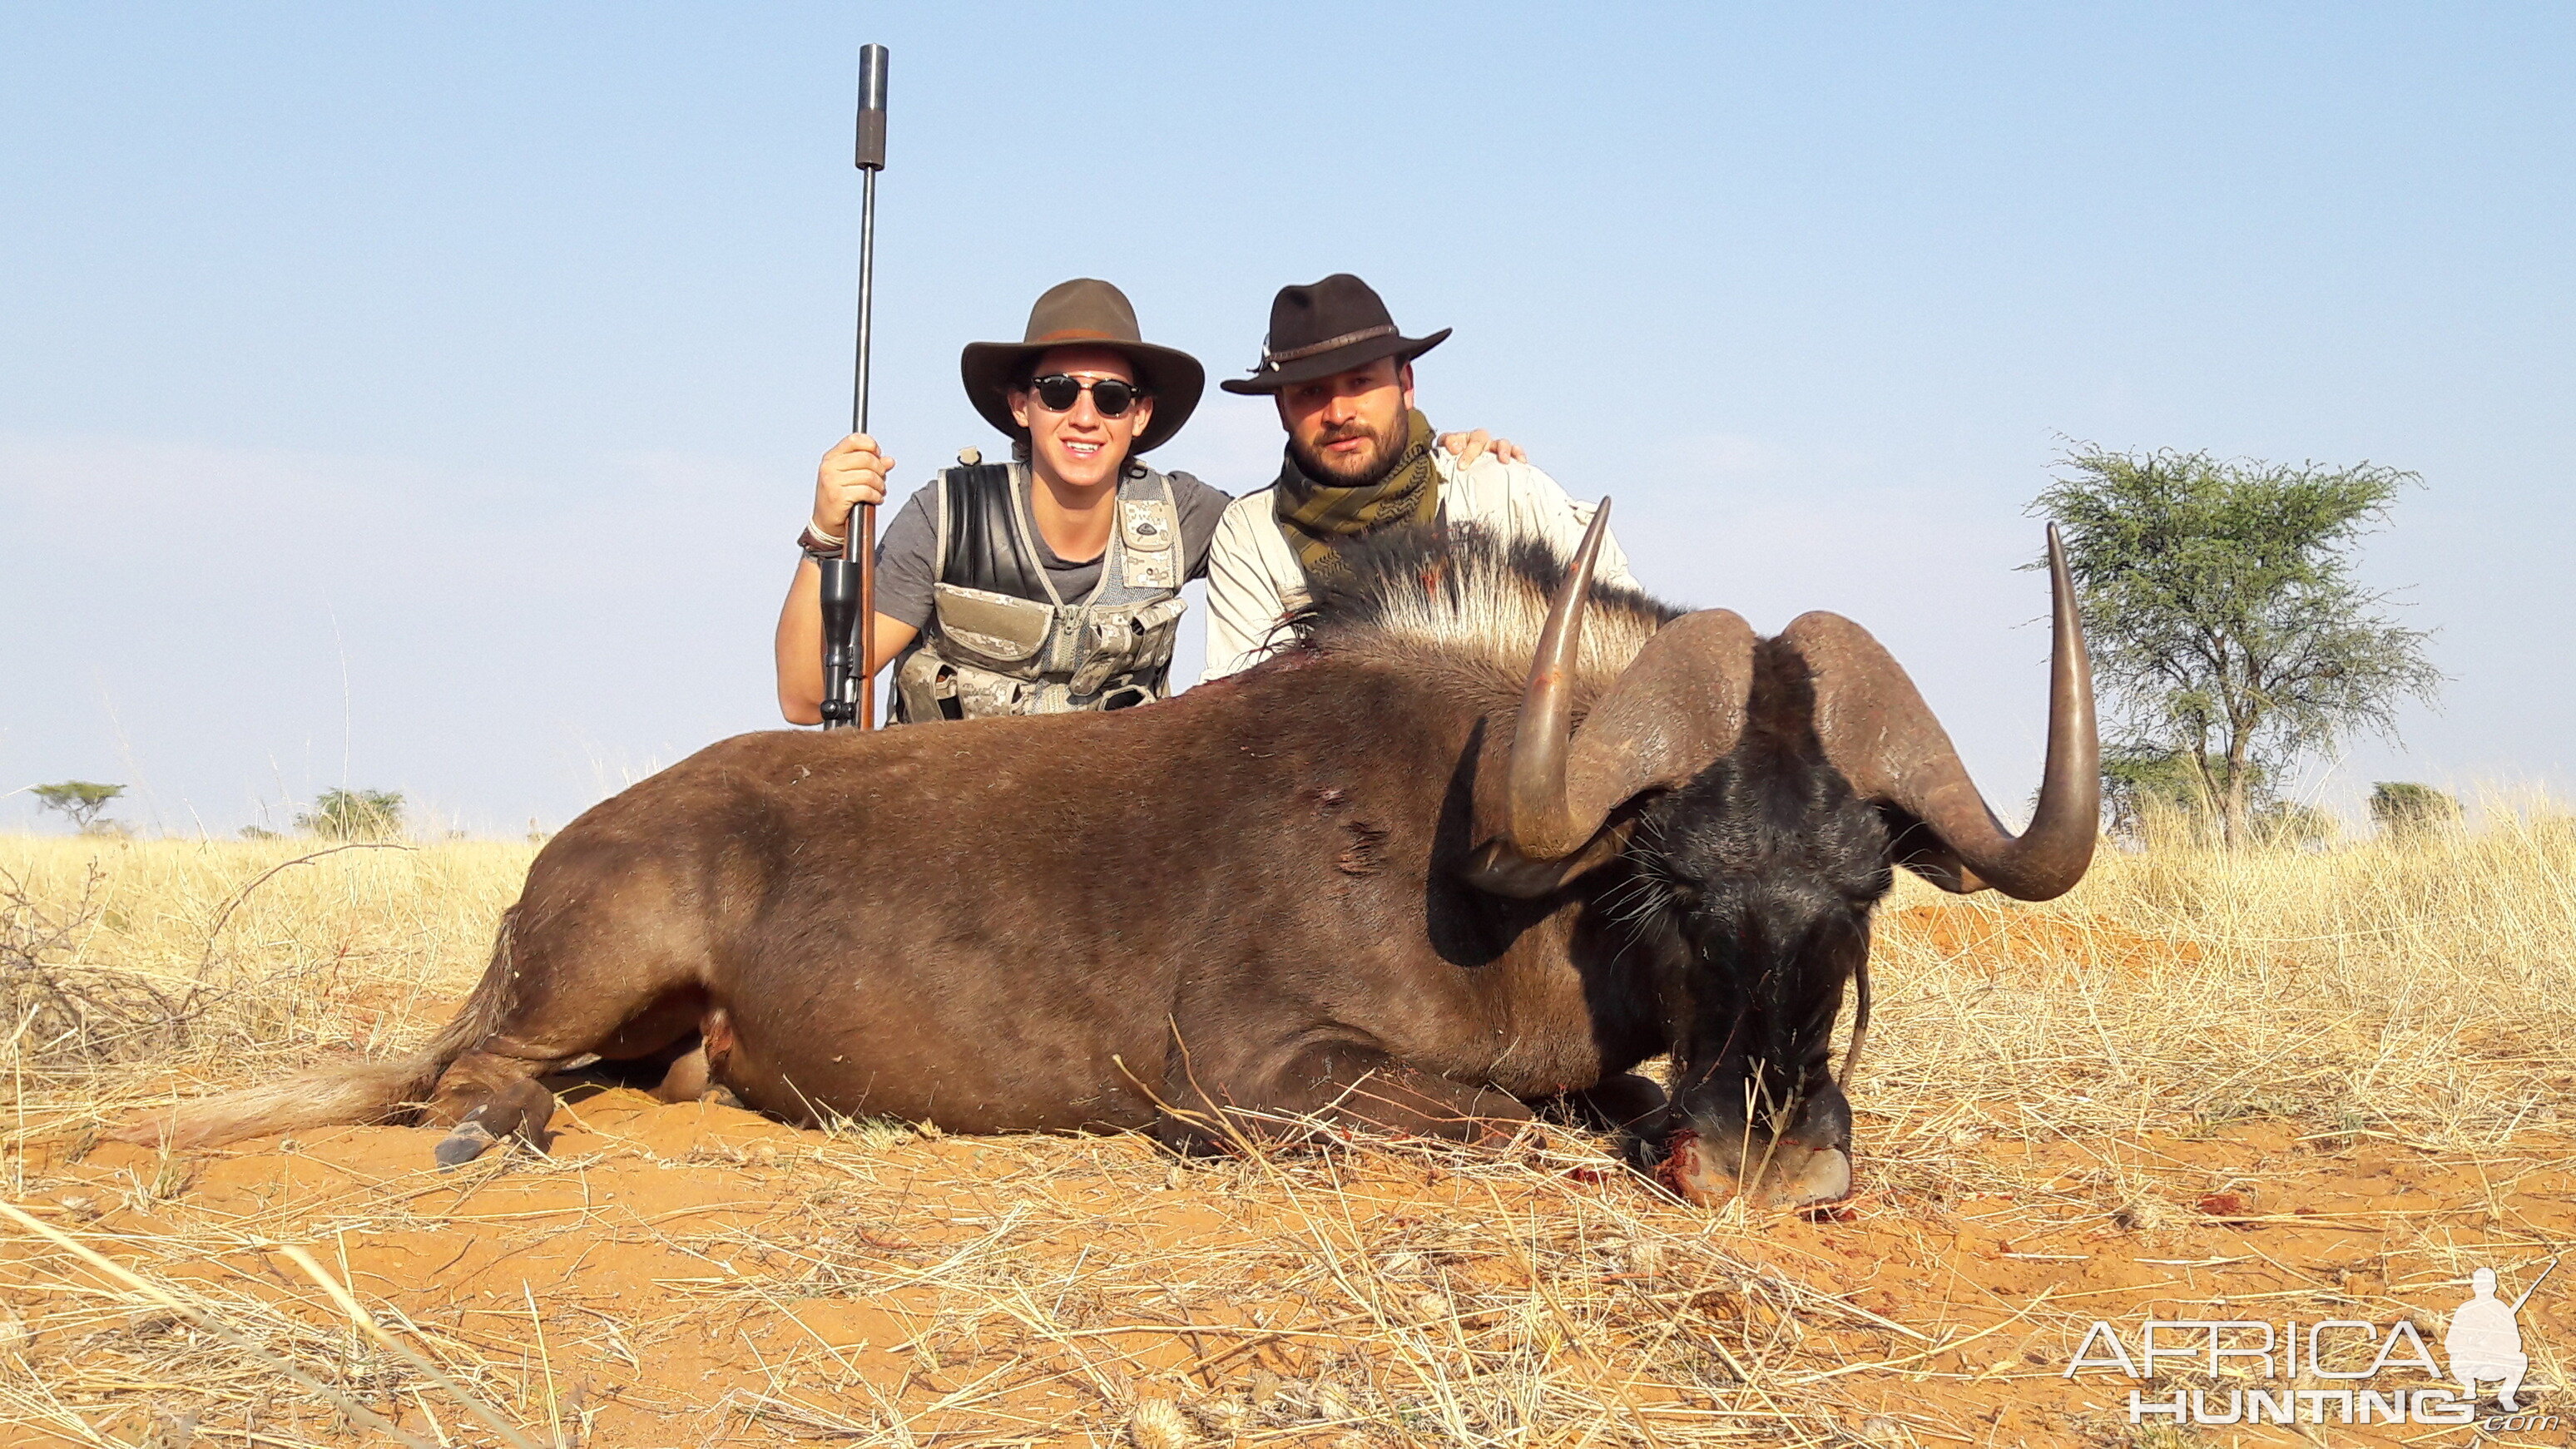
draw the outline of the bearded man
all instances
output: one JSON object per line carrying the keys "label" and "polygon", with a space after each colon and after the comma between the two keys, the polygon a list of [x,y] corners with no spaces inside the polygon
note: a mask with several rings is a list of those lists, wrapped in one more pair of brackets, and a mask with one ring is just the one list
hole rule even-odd
{"label": "bearded man", "polygon": [[[1283,469],[1276,484],[1233,501],[1219,523],[1209,553],[1208,679],[1250,668],[1286,638],[1281,624],[1310,597],[1310,581],[1340,567],[1339,550],[1379,530],[1411,524],[1471,525],[1502,539],[1536,538],[1570,558],[1598,507],[1575,499],[1504,443],[1488,453],[1453,452],[1415,405],[1413,360],[1451,335],[1446,328],[1422,338],[1403,337],[1378,294],[1355,275],[1336,274],[1311,285],[1285,287],[1275,296],[1263,361],[1249,378],[1222,381],[1229,393],[1273,396],[1287,436]],[[1616,539],[1605,539],[1595,576],[1605,583],[1636,587]]]}

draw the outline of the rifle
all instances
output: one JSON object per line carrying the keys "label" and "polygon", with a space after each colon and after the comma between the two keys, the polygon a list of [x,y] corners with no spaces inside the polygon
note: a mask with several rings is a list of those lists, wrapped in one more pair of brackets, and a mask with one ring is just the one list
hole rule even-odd
{"label": "rifle", "polygon": [[[873,701],[870,684],[874,637],[874,567],[876,505],[863,503],[847,533],[842,557],[820,561],[824,664],[823,729],[829,730],[854,724],[862,730],[873,728]],[[859,288],[851,431],[867,431],[871,332],[874,212],[877,178],[885,163],[887,47],[871,43],[861,48],[855,162],[863,177]]]}

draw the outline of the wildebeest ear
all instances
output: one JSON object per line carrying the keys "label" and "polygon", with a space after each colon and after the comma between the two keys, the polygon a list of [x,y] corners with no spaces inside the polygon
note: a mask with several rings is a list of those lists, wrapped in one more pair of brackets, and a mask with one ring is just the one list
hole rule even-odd
{"label": "wildebeest ear", "polygon": [[1460,873],[1462,880],[1479,890],[1520,899],[1533,899],[1550,894],[1581,875],[1608,863],[1624,850],[1636,827],[1633,820],[1599,832],[1585,847],[1567,858],[1552,860],[1524,856],[1492,840],[1478,850]]}

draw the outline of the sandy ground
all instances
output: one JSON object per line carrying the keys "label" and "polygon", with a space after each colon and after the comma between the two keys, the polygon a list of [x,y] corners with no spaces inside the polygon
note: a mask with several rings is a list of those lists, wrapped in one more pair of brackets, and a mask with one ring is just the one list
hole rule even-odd
{"label": "sandy ground", "polygon": [[[2576,1169],[2564,1144],[2521,1142],[2509,1157],[2445,1153],[2368,1135],[2305,1140],[2278,1125],[2240,1125],[2197,1140],[2077,1141],[1967,1111],[1881,1113],[1864,1124],[1864,1190],[1832,1213],[1756,1217],[1681,1204],[1572,1139],[1495,1156],[1382,1145],[1263,1161],[1181,1165],[1137,1139],[976,1139],[799,1131],[720,1105],[662,1105],[631,1089],[573,1087],[551,1158],[499,1155],[454,1174],[424,1170],[434,1134],[399,1128],[334,1129],[176,1162],[114,1143],[48,1166],[27,1205],[48,1221],[234,1306],[254,1299],[379,1367],[362,1398],[439,1442],[497,1442],[446,1396],[365,1343],[273,1244],[297,1242],[536,1438],[611,1445],[771,1442],[796,1437],[926,1443],[1151,1440],[1135,1403],[1167,1398],[1189,1436],[1256,1443],[1452,1442],[1492,1436],[1517,1409],[1529,1442],[1733,1440],[1806,1443],[2471,1442],[2469,1429],[2216,1429],[2162,1441],[2127,1424],[2127,1378],[2063,1373],[2090,1321],[2112,1321],[2132,1351],[2143,1318],[2412,1319],[2435,1348],[2466,1259],[2502,1269],[2510,1296],[2576,1236]],[[24,1236],[0,1246],[0,1298],[42,1329],[21,1351],[64,1416],[59,1438],[20,1425],[21,1443],[169,1442],[181,1415],[243,1423],[233,1442],[363,1439],[307,1406],[280,1400],[257,1422],[264,1377],[179,1315],[98,1293],[96,1276]],[[2576,1326],[2564,1296],[2542,1293],[2522,1314],[2537,1383],[2554,1385]],[[1938,1157],[1955,1192],[1894,1188],[1910,1153]],[[2168,1365],[2151,1399],[2178,1385],[2246,1386]],[[2563,1427],[2491,1442],[2567,1443]]]}

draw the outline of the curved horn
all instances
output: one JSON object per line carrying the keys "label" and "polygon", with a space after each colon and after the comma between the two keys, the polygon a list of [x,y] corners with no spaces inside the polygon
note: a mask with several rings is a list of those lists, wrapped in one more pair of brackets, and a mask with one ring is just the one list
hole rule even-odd
{"label": "curved horn", "polygon": [[1586,842],[1600,822],[1579,822],[1567,796],[1568,759],[1571,753],[1573,682],[1579,660],[1583,619],[1598,554],[1608,529],[1609,499],[1600,504],[1553,602],[1536,651],[1518,718],[1507,778],[1507,833],[1523,855],[1550,860],[1566,857]]}
{"label": "curved horn", "polygon": [[2017,838],[2002,826],[1972,782],[1946,733],[1900,666],[1871,636],[1849,621],[1827,613],[1802,616],[1781,636],[1806,659],[1814,682],[1816,729],[1826,756],[1860,795],[1913,815],[1938,838],[1927,850],[1900,839],[1897,859],[1945,888],[1963,893],[1992,887],[2021,900],[2045,900],[2063,893],[2083,877],[2097,842],[2100,796],[2099,754],[2089,662],[2074,593],[2057,528],[2047,530],[2053,613],[2050,714],[2043,781],[2031,825]]}
{"label": "curved horn", "polygon": [[1572,731],[1573,698],[1585,601],[1609,512],[1606,498],[1552,604],[1524,694],[1505,774],[1500,824],[1469,866],[1469,879],[1485,888],[1516,895],[1540,895],[1611,854],[1598,838],[1611,811],[1647,789],[1676,787],[1730,751],[1742,730],[1754,640],[1751,628],[1730,610],[1687,614],[1660,629],[1594,704],[1579,735]]}

